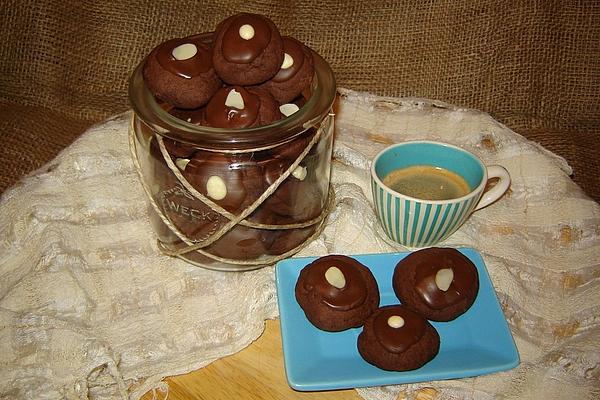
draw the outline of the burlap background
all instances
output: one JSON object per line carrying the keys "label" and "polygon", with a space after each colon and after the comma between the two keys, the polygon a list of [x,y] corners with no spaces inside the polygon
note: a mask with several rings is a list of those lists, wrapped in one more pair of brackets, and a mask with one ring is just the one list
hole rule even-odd
{"label": "burlap background", "polygon": [[91,124],[128,108],[127,79],[133,68],[153,46],[165,39],[210,30],[224,17],[240,11],[258,12],[270,16],[284,34],[295,36],[319,52],[332,65],[340,86],[384,95],[425,97],[485,111],[514,130],[566,158],[574,170],[573,178],[593,199],[600,199],[600,1],[510,0],[310,1],[114,1],[92,2],[55,0],[39,1],[3,0],[0,4],[0,129],[4,138],[0,151],[0,193],[21,176],[49,160]]}

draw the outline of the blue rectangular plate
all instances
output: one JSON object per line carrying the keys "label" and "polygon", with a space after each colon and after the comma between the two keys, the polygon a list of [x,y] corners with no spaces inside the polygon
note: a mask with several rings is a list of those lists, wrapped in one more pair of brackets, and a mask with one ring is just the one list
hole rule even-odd
{"label": "blue rectangular plate", "polygon": [[[519,365],[519,357],[513,338],[501,309],[481,255],[473,248],[459,248],[458,250],[470,259],[478,268],[480,289],[475,302],[465,314],[450,322],[431,322],[440,335],[441,342],[439,354],[423,367],[412,371],[398,372],[385,371],[373,366],[362,359],[357,350],[356,341],[363,328],[356,328],[334,333],[319,330],[307,320],[295,297],[295,285],[301,269],[318,257],[293,258],[281,261],[276,265],[276,276],[285,368],[289,385],[295,390],[304,391],[328,390],[387,385],[470,377],[511,369]],[[371,269],[378,284],[381,296],[380,306],[400,303],[392,290],[391,280],[396,264],[409,253],[399,253],[356,255],[351,256]]]}

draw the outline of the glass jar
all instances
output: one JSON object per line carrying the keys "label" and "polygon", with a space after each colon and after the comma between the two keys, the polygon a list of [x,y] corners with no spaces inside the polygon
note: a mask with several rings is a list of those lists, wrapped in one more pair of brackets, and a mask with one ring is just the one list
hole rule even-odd
{"label": "glass jar", "polygon": [[[161,250],[167,254],[184,259],[193,264],[211,269],[234,271],[248,270],[272,264],[297,252],[320,233],[332,201],[329,185],[333,132],[333,116],[331,112],[336,90],[332,69],[320,56],[313,52],[315,75],[304,105],[292,115],[266,126],[240,129],[222,129],[195,125],[168,113],[149,91],[142,78],[142,61],[130,77],[129,96],[133,111],[130,133],[132,155],[148,200],[151,221]],[[210,44],[213,34],[201,34],[201,39]]]}

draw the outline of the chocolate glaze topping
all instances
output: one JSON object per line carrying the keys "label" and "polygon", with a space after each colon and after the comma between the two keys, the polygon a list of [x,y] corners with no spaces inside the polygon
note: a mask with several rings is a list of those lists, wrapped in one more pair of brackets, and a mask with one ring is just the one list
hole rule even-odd
{"label": "chocolate glaze topping", "polygon": [[[260,98],[256,95],[252,93],[240,86],[221,88],[211,99],[207,105],[205,114],[206,118],[206,122],[208,126],[223,128],[243,128],[252,126],[259,116],[260,102]],[[244,108],[240,109],[233,107],[229,107],[225,105],[226,100],[229,92],[234,89],[240,93],[244,102]]]}
{"label": "chocolate glaze topping", "polygon": [[216,176],[222,179],[225,183],[227,192],[225,197],[219,200],[211,199],[222,207],[231,212],[236,212],[247,196],[247,192],[244,183],[243,174],[239,164],[235,159],[236,155],[229,156],[221,153],[210,153],[203,151],[198,151],[187,165],[183,173],[184,176],[200,193],[207,194],[207,183],[210,177]]}
{"label": "chocolate glaze topping", "polygon": [[[400,353],[405,351],[411,346],[420,340],[425,333],[426,321],[424,317],[400,305],[396,306],[382,307],[375,317],[373,323],[373,330],[378,341],[389,351],[395,353]],[[388,319],[395,315],[404,318],[404,326],[397,328],[391,327],[388,323]]]}
{"label": "chocolate glaze topping", "polygon": [[283,42],[284,52],[291,56],[293,60],[293,64],[289,68],[281,69],[278,72],[272,79],[273,81],[278,82],[283,82],[288,80],[294,76],[301,68],[304,62],[305,55],[303,51],[303,45],[295,39],[288,37],[282,37]]}
{"label": "chocolate glaze topping", "polygon": [[[158,49],[156,55],[159,64],[166,70],[174,74],[184,78],[192,78],[208,71],[212,66],[212,55],[209,48],[197,37],[192,36],[185,38],[178,38],[172,39],[162,44]],[[172,53],[173,49],[185,43],[190,43],[195,45],[197,49],[197,53],[191,58],[184,60],[176,60]]]}
{"label": "chocolate glaze topping", "polygon": [[[438,252],[424,253],[417,266],[415,280],[416,290],[428,306],[434,309],[442,309],[456,303],[464,298],[464,293],[471,287],[475,285],[478,278],[475,268],[471,261],[459,252],[436,251]],[[435,278],[438,271],[445,268],[449,268],[453,270],[453,279],[447,291],[443,291],[438,288],[435,282]]]}
{"label": "chocolate glaze topping", "polygon": [[[355,260],[345,256],[339,255],[330,255],[318,259],[311,263],[303,286],[306,291],[316,291],[321,295],[324,303],[337,310],[350,310],[359,306],[364,303],[367,297],[367,288],[362,275],[358,269],[359,263]],[[327,269],[334,266],[339,268],[345,277],[346,284],[343,288],[339,289],[329,284],[325,278],[325,273]]]}
{"label": "chocolate glaze topping", "polygon": [[[255,59],[264,51],[271,39],[271,29],[265,20],[260,15],[243,13],[236,17],[229,25],[223,37],[222,46],[222,51],[224,58],[230,62],[241,64],[251,63]],[[239,31],[240,27],[247,24],[254,28],[254,36],[250,39],[245,39],[240,36]]]}

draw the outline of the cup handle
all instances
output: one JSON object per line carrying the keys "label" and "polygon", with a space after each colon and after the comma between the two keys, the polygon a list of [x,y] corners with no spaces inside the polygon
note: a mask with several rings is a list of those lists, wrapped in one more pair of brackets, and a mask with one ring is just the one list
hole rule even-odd
{"label": "cup handle", "polygon": [[488,180],[494,178],[499,178],[499,180],[494,187],[484,192],[474,211],[478,210],[487,206],[499,199],[507,190],[510,185],[510,176],[508,172],[504,167],[497,165],[486,166],[487,170]]}

